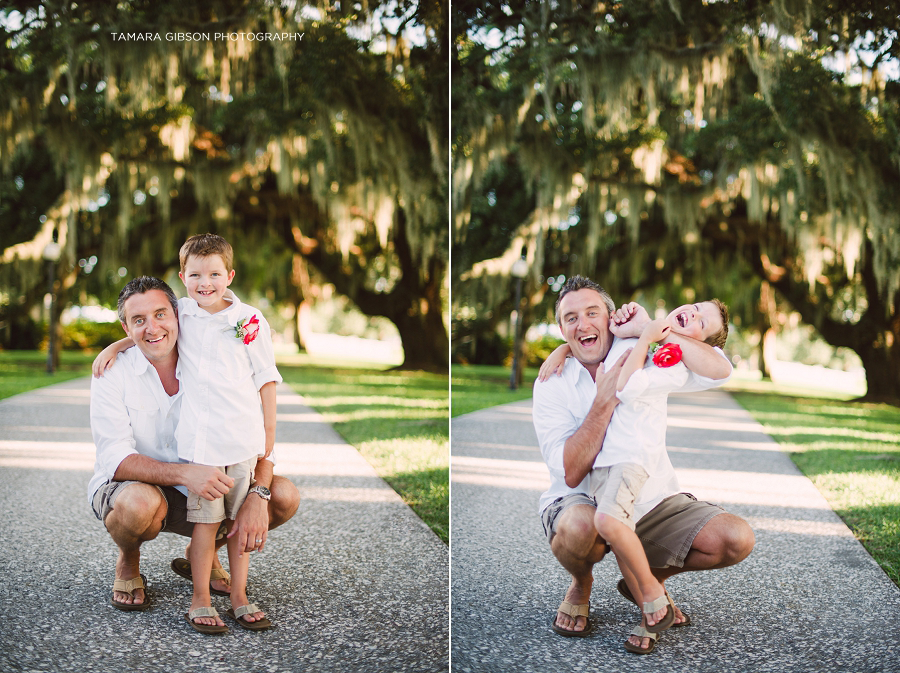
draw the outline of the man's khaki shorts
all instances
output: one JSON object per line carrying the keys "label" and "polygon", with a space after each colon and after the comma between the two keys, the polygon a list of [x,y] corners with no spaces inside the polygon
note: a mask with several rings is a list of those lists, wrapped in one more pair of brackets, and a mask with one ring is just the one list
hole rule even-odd
{"label": "man's khaki shorts", "polygon": [[[723,508],[712,503],[699,501],[690,493],[679,493],[665,499],[637,522],[635,531],[641,541],[650,566],[655,568],[682,567],[696,535],[714,516],[726,512]],[[565,510],[576,505],[597,506],[593,498],[583,493],[574,493],[558,499],[549,505],[542,514],[542,520],[548,541],[552,541],[558,521]]]}
{"label": "man's khaki shorts", "polygon": [[610,516],[627,526],[635,531],[634,504],[642,488],[649,476],[645,469],[639,465],[630,463],[620,463],[610,466],[592,469],[590,476],[590,482],[591,494],[595,501],[597,510]]}
{"label": "man's khaki shorts", "polygon": [[227,519],[234,520],[238,511],[246,498],[253,481],[254,473],[258,460],[256,456],[235,465],[216,467],[234,480],[234,484],[225,496],[210,501],[193,492],[189,492],[187,499],[187,521],[194,523],[217,523]]}
{"label": "man's khaki shorts", "polygon": [[[157,489],[167,504],[167,514],[163,522],[161,532],[168,532],[188,537],[192,536],[194,524],[187,521],[186,496],[174,487],[151,485]],[[92,508],[96,517],[105,524],[106,518],[113,510],[118,496],[129,486],[133,484],[143,484],[143,482],[131,481],[112,481],[100,487],[95,493],[92,502]],[[223,537],[227,531],[223,523],[217,534],[217,539]]]}

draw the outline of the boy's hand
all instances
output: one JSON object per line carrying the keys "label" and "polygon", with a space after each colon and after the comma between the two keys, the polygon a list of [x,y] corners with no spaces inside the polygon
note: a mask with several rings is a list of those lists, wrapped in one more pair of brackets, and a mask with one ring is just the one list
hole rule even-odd
{"label": "boy's hand", "polygon": [[658,342],[664,339],[671,331],[671,327],[666,320],[661,319],[659,320],[654,320],[649,322],[642,332],[641,337],[646,339],[649,342]]}
{"label": "boy's hand", "polygon": [[568,354],[571,352],[568,344],[563,344],[552,352],[541,366],[539,372],[538,380],[542,382],[550,378],[554,373],[558,376],[561,376],[563,371]]}
{"label": "boy's hand", "polygon": [[611,333],[616,337],[623,338],[639,337],[646,325],[650,320],[647,310],[634,301],[623,305],[610,316],[609,327]]}
{"label": "boy's hand", "polygon": [[92,367],[92,373],[95,378],[100,378],[107,369],[111,368],[115,361],[119,352],[112,344],[103,349],[93,362]]}

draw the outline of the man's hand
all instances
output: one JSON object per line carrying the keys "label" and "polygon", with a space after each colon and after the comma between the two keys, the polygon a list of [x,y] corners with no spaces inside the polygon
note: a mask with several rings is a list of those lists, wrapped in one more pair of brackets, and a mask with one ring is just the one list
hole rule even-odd
{"label": "man's hand", "polygon": [[623,366],[633,349],[628,348],[608,370],[602,372],[598,370],[596,377],[596,382],[597,392],[595,400],[602,403],[611,402],[614,406],[618,404],[618,399],[616,395],[618,377]]}
{"label": "man's hand", "polygon": [[636,338],[640,336],[650,319],[649,315],[646,309],[636,302],[630,302],[623,305],[610,316],[609,327],[611,333],[615,336],[621,338]]}
{"label": "man's hand", "polygon": [[601,371],[603,367],[598,368],[595,379],[597,392],[590,410],[581,425],[565,443],[563,451],[563,463],[566,484],[574,489],[589,473],[597,456],[601,450],[608,425],[618,401],[616,394],[618,378],[623,365],[631,352],[629,348],[607,371]]}
{"label": "man's hand", "polygon": [[268,502],[252,492],[247,497],[239,510],[231,529],[227,536],[229,539],[237,535],[239,554],[243,556],[243,552],[262,551],[266,543],[269,523]]}
{"label": "man's hand", "polygon": [[184,475],[183,484],[191,491],[198,494],[205,499],[212,501],[227,494],[234,483],[234,479],[228,476],[223,472],[214,467],[201,465],[183,465]]}

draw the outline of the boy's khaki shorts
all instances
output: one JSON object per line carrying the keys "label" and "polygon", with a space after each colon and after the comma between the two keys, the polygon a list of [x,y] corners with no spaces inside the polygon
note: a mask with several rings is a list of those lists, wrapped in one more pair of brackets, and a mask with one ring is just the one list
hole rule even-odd
{"label": "boy's khaki shorts", "polygon": [[218,469],[234,479],[234,484],[225,496],[210,501],[193,492],[189,492],[187,499],[187,521],[194,523],[217,523],[227,519],[233,520],[247,496],[253,482],[254,472],[258,458],[254,457],[238,464],[223,467],[217,466]]}
{"label": "boy's khaki shorts", "polygon": [[591,493],[596,503],[597,510],[610,516],[624,524],[634,531],[636,523],[634,519],[634,504],[642,488],[649,476],[645,469],[639,465],[630,463],[621,463],[610,466],[592,469],[590,476],[590,483]]}

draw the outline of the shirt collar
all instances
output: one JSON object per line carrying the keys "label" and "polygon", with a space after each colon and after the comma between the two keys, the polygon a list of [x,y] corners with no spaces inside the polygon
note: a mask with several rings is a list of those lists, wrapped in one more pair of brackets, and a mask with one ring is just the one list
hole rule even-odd
{"label": "shirt collar", "polygon": [[216,314],[210,314],[199,306],[195,299],[188,297],[184,298],[180,303],[181,308],[186,315],[205,317],[214,316],[224,318],[227,323],[232,326],[236,326],[238,321],[242,306],[241,302],[231,289],[227,289],[223,298],[232,304]]}
{"label": "shirt collar", "polygon": [[[132,348],[125,352],[129,354],[132,350],[135,352],[131,357],[131,365],[135,374],[140,377],[147,372],[152,366],[152,365],[141,350],[136,345]],[[181,378],[181,359],[179,358],[176,363],[176,377],[180,382]]]}

